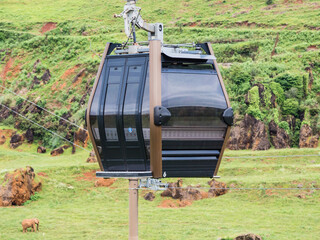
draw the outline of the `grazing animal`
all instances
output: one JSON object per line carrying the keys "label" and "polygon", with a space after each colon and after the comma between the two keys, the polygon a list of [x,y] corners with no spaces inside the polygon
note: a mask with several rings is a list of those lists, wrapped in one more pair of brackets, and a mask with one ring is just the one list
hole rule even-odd
{"label": "grazing animal", "polygon": [[[22,224],[23,231],[24,233],[28,231],[26,230],[29,228],[31,228],[31,231],[35,232],[39,230],[39,220],[36,218],[32,219],[27,219],[23,220],[21,224]],[[37,224],[37,229],[36,227]]]}

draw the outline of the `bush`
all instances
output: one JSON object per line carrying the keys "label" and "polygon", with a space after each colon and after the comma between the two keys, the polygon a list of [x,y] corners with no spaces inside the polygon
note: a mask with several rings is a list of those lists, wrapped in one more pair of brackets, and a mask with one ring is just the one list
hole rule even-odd
{"label": "bush", "polygon": [[279,127],[283,129],[288,133],[290,132],[290,128],[288,122],[284,121],[282,121],[279,123]]}
{"label": "bush", "polygon": [[289,115],[293,115],[297,117],[298,117],[299,105],[298,101],[295,99],[286,99],[284,102],[283,107],[282,105],[283,113],[284,114]]}
{"label": "bush", "polygon": [[268,5],[272,5],[273,4],[273,0],[266,0],[266,4]]}

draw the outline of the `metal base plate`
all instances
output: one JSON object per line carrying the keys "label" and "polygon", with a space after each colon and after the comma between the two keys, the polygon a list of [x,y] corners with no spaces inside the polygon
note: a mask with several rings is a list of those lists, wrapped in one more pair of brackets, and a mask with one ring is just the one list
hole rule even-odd
{"label": "metal base plate", "polygon": [[139,172],[110,172],[98,171],[100,172],[96,172],[96,177],[107,178],[148,178],[152,177],[152,173],[151,171]]}

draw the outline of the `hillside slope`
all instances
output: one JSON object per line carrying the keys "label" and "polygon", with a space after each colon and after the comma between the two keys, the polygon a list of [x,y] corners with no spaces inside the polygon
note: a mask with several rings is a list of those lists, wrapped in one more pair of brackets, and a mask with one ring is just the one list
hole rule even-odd
{"label": "hillside slope", "polygon": [[[320,130],[319,102],[320,98],[320,1],[285,0],[277,1],[255,1],[237,1],[233,0],[217,1],[176,1],[170,0],[156,1],[139,0],[138,5],[142,7],[142,17],[149,22],[163,22],[165,26],[165,43],[212,42],[215,53],[221,68],[236,116],[236,126],[233,130],[229,147],[233,149],[251,148],[256,149],[267,149],[273,146],[277,148],[297,146],[306,147],[317,147]],[[124,1],[86,1],[82,0],[36,1],[26,0],[22,2],[1,1],[0,14],[0,26],[1,94],[0,103],[10,107],[72,141],[76,128],[43,111],[31,107],[29,103],[9,92],[8,89],[80,125],[84,125],[84,113],[104,47],[106,42],[126,42],[122,20],[112,18],[113,14],[122,12]],[[21,118],[11,116],[9,111],[2,107],[0,111],[0,119],[3,124],[15,126],[23,130],[32,128],[36,137],[42,140],[44,145],[53,148],[61,144],[61,140],[44,131],[40,128]],[[138,40],[146,40],[147,33],[138,31]]]}

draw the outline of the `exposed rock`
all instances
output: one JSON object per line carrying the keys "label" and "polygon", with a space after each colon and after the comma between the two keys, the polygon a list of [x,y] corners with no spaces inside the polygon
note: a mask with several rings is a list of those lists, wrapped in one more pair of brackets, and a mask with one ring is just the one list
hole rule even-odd
{"label": "exposed rock", "polygon": [[61,147],[65,150],[71,147],[70,145],[64,145]]}
{"label": "exposed rock", "polygon": [[155,196],[153,192],[149,192],[144,195],[144,199],[148,201],[153,201],[155,198]]}
{"label": "exposed rock", "polygon": [[10,110],[8,110],[8,109],[3,107],[0,112],[0,120],[2,120],[8,118],[10,114]]}
{"label": "exposed rock", "polygon": [[14,134],[11,139],[10,142],[10,147],[14,149],[20,146],[21,145],[22,145],[24,139],[22,135],[16,134]]}
{"label": "exposed rock", "polygon": [[41,60],[37,59],[33,66],[33,71],[31,72],[36,73],[38,64],[41,62],[39,61]]}
{"label": "exposed rock", "polygon": [[115,178],[108,179],[104,179],[102,178],[98,180],[95,183],[95,187],[108,187],[112,185],[116,180]]}
{"label": "exposed rock", "polygon": [[74,77],[76,78],[74,78],[72,83],[73,83],[77,82],[79,78],[83,76],[86,70],[86,68],[82,68],[84,69],[81,69],[79,73]]}
{"label": "exposed rock", "polygon": [[39,192],[43,183],[35,181],[35,175],[34,171],[32,167],[27,167],[24,169],[17,169],[12,173],[8,173],[5,175],[4,182],[0,186],[0,205],[1,207],[16,205],[20,206],[25,202],[30,199],[30,198],[35,192]]}
{"label": "exposed rock", "polygon": [[254,233],[250,233],[248,234],[244,234],[236,237],[234,240],[262,240],[262,237],[258,235],[252,234]]}
{"label": "exposed rock", "polygon": [[64,118],[64,119],[61,119],[60,118],[59,124],[63,126],[67,126],[68,124],[68,122],[64,120],[65,119],[67,120],[69,120],[70,116],[71,118],[72,116],[71,112],[66,112],[68,113],[65,113],[60,117]]}
{"label": "exposed rock", "polygon": [[232,128],[228,144],[228,148],[235,150],[247,149],[258,150],[268,150],[271,146],[269,142],[268,135],[264,123],[247,114],[246,114],[243,120]]}
{"label": "exposed rock", "polygon": [[64,151],[63,147],[58,147],[60,148],[57,148],[53,150],[52,150],[50,154],[52,155],[50,156],[57,156],[64,153]]}
{"label": "exposed rock", "polygon": [[89,155],[91,157],[96,157],[96,155],[94,151],[91,151]]}
{"label": "exposed rock", "polygon": [[34,78],[30,87],[31,87],[32,90],[36,84],[37,85],[40,84],[40,79],[36,76],[34,76]]}
{"label": "exposed rock", "polygon": [[94,157],[90,157],[85,161],[88,163],[96,163],[97,161],[98,160]]}
{"label": "exposed rock", "polygon": [[46,148],[42,146],[40,146],[37,148],[37,152],[40,153],[46,153]]}
{"label": "exposed rock", "polygon": [[42,76],[41,79],[44,84],[47,84],[51,78],[50,70],[48,68]]}
{"label": "exposed rock", "polygon": [[209,197],[217,197],[226,194],[228,192],[227,185],[225,183],[221,182],[219,182],[213,179],[207,183],[210,185],[210,190],[208,191]]}
{"label": "exposed rock", "polygon": [[300,135],[299,146],[301,148],[317,148],[319,144],[319,135],[313,135],[311,127],[305,124],[301,127],[300,131]]}
{"label": "exposed rock", "polygon": [[24,135],[24,136],[28,143],[33,143],[34,139],[34,131],[32,129],[28,129]]}
{"label": "exposed rock", "polygon": [[3,145],[6,141],[6,137],[3,135],[1,135],[0,138],[0,145]]}
{"label": "exposed rock", "polygon": [[168,189],[167,189],[163,192],[161,194],[162,197],[172,197],[174,199],[180,199],[182,195],[182,188],[181,190],[182,184],[182,180],[179,180],[175,183],[168,183]]}
{"label": "exposed rock", "polygon": [[85,148],[87,145],[87,143],[89,139],[89,135],[88,135],[87,131],[84,131],[86,130],[80,128],[77,132],[74,133],[74,142],[78,145],[83,145]]}
{"label": "exposed rock", "polygon": [[72,146],[72,154],[75,154],[76,150],[76,148],[74,144]]}
{"label": "exposed rock", "polygon": [[290,138],[286,131],[278,126],[277,125],[273,120],[269,123],[269,131],[271,142],[276,149],[287,148],[291,147],[290,146]]}

